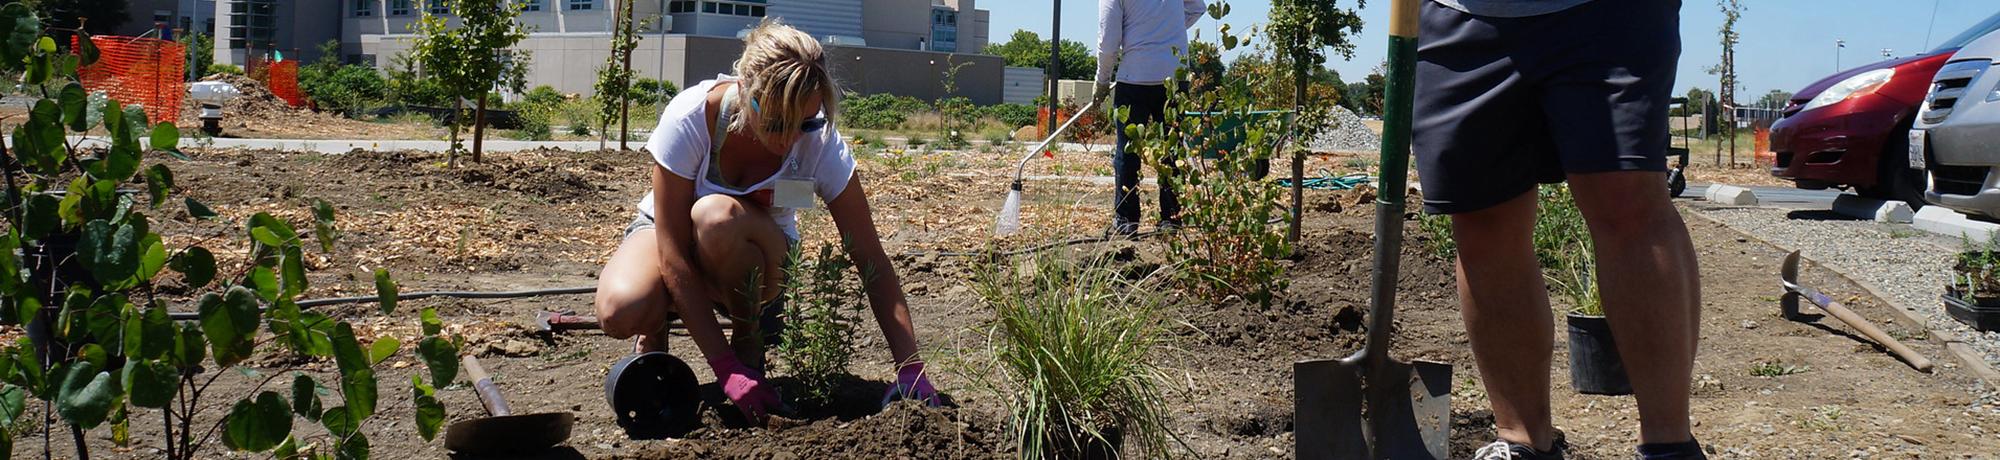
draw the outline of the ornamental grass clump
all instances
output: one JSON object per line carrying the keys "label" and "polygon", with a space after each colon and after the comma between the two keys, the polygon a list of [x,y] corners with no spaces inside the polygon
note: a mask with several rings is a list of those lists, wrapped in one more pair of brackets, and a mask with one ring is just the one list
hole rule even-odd
{"label": "ornamental grass clump", "polygon": [[1161,300],[1150,277],[1133,283],[1109,267],[1044,256],[1017,267],[1006,263],[980,271],[975,283],[982,302],[994,309],[997,320],[988,333],[995,364],[986,386],[1002,394],[1011,411],[1011,428],[1024,458],[1116,458],[1121,444],[1128,444],[1146,458],[1162,457],[1173,435],[1168,431],[1163,390],[1166,380],[1154,358],[1164,345],[1164,323],[1161,319]]}

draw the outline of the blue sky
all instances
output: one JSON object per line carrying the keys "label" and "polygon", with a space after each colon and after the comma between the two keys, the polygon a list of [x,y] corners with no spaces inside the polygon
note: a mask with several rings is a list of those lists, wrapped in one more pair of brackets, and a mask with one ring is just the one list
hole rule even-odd
{"label": "blue sky", "polygon": [[[1844,68],[1881,60],[1884,47],[1899,57],[1924,52],[2000,10],[2000,2],[1989,0],[1741,0],[1747,8],[1737,25],[1743,41],[1737,47],[1737,71],[1744,85],[1740,99],[1748,101],[1771,89],[1794,91],[1835,71],[1835,40],[1845,40],[1848,46],[1839,52],[1839,65]],[[1677,93],[1691,86],[1715,89],[1717,79],[1704,70],[1718,62],[1720,51],[1717,34],[1722,17],[1712,0],[1688,0],[1682,7],[1683,48]],[[1360,12],[1366,24],[1353,59],[1328,64],[1350,82],[1366,75],[1385,57],[1388,0],[1370,0]],[[1028,29],[1048,38],[1054,2],[1048,0],[990,0],[978,6],[991,10],[991,37],[996,43],[1007,39],[1015,29]],[[1096,0],[1067,0],[1062,2],[1062,35],[1095,48]],[[1233,0],[1231,15],[1225,19],[1236,31],[1263,22],[1269,11],[1269,0]],[[1217,37],[1217,21],[1204,17],[1196,28],[1205,40]],[[1355,0],[1339,0],[1340,6],[1353,8]]]}

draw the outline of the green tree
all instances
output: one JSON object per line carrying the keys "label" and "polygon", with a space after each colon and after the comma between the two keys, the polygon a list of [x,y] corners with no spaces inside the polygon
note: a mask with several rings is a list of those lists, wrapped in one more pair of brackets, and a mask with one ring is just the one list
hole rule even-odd
{"label": "green tree", "polygon": [[1674,115],[1679,116],[1692,116],[1700,114],[1705,106],[1715,99],[1714,93],[1708,90],[1698,87],[1690,87],[1684,97],[1689,101]]}
{"label": "green tree", "polygon": [[[187,67],[192,74],[206,71],[214,62],[214,44],[212,35],[196,32],[188,32],[177,37],[176,41],[186,49],[187,55]],[[202,75],[194,75],[191,79],[200,77]]]}
{"label": "green tree", "polygon": [[[1309,99],[1312,69],[1323,67],[1327,59],[1326,50],[1330,49],[1346,58],[1351,58],[1355,46],[1347,37],[1360,31],[1363,22],[1355,10],[1337,7],[1335,0],[1274,0],[1265,33],[1276,56],[1289,62],[1289,71],[1285,74],[1294,84],[1292,133],[1318,133],[1331,119],[1327,110],[1307,110],[1324,106]],[[1287,241],[1296,244],[1300,236],[1302,221],[1302,189],[1305,149],[1295,149],[1292,160],[1292,213]],[[1310,141],[1306,136],[1295,136],[1290,139],[1295,142]],[[1222,28],[1225,41],[1229,39],[1227,23]],[[1228,9],[1228,3],[1217,6],[1225,14]],[[1365,7],[1365,0],[1356,0],[1356,7]]]}
{"label": "green tree", "polygon": [[620,129],[618,138],[621,150],[630,150],[627,144],[630,106],[634,98],[634,72],[631,67],[631,58],[639,43],[639,38],[635,30],[648,27],[645,23],[635,25],[633,15],[633,1],[623,1],[618,4],[610,47],[610,53],[604,65],[599,69],[598,78],[594,88],[600,112],[599,118],[601,125],[599,131],[600,149],[604,148],[611,120],[617,120]]}
{"label": "green tree", "polygon": [[[1008,66],[1019,67],[1046,68],[1049,58],[1049,42],[1040,38],[1037,33],[1026,30],[1018,30],[1013,33],[1008,41],[997,45],[990,45],[985,49],[986,53],[1002,57],[1006,60]],[[1077,80],[1090,80],[1095,78],[1096,70],[1096,58],[1083,43],[1071,40],[1063,40],[1061,47],[1062,79]]]}
{"label": "green tree", "polygon": [[1772,109],[1782,109],[1790,103],[1793,93],[1781,90],[1773,89],[1763,95],[1758,101],[1757,106],[1761,108]]}
{"label": "green tree", "polygon": [[1226,69],[1218,48],[1214,43],[1196,40],[1189,43],[1188,55],[1186,60],[1189,64],[1189,86],[1196,90],[1205,90],[1220,87],[1221,79],[1225,77]]}
{"label": "green tree", "polygon": [[434,80],[453,101],[455,115],[450,118],[451,152],[448,156],[448,164],[455,165],[461,146],[459,135],[463,100],[476,99],[473,135],[472,161],[481,162],[485,110],[489,93],[497,86],[520,92],[525,82],[525,70],[530,56],[524,51],[508,49],[526,38],[530,29],[518,20],[523,4],[509,0],[429,0],[423,3],[441,2],[460,19],[458,27],[452,27],[448,18],[432,14],[425,7],[422,18],[411,26],[417,37],[410,53],[426,78]]}
{"label": "green tree", "polygon": [[1720,62],[1708,69],[1708,73],[1719,76],[1719,100],[1721,104],[1721,127],[1726,131],[1718,141],[1716,156],[1717,165],[1722,163],[1722,151],[1720,144],[1722,138],[1727,138],[1729,143],[1730,161],[1734,164],[1735,146],[1735,122],[1732,110],[1735,106],[1736,92],[1740,85],[1734,65],[1735,47],[1740,41],[1741,37],[1735,26],[1744,9],[1739,0],[1717,0],[1717,5],[1724,18],[1718,32],[1721,49]]}

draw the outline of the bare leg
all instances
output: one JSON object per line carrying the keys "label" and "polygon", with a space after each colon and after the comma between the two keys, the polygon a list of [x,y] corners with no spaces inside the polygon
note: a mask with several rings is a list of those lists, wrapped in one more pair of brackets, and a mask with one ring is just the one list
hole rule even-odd
{"label": "bare leg", "polygon": [[1661,189],[1665,173],[1637,171],[1571,175],[1570,180],[1576,201],[1590,228],[1598,261],[1597,274],[1607,318],[1634,389],[1642,424],[1640,438],[1642,443],[1676,443],[1691,440],[1689,413],[1689,384],[1698,342],[1700,306],[1699,272],[1694,250],[1682,218]]}
{"label": "bare leg", "polygon": [[763,303],[778,293],[784,277],[783,266],[789,247],[786,238],[766,211],[758,205],[725,195],[710,195],[697,201],[692,209],[698,255],[715,301],[725,306],[735,321],[732,344],[740,360],[752,368],[763,369],[764,348],[758,323]]}
{"label": "bare leg", "polygon": [[619,339],[640,335],[639,351],[665,351],[665,335],[663,329],[674,311],[665,284],[661,281],[658,244],[651,231],[642,231],[621,243],[600,273],[594,303],[603,330],[607,335]]}
{"label": "bare leg", "polygon": [[1453,231],[1458,248],[1457,289],[1476,364],[1489,396],[1499,438],[1545,451],[1552,449],[1553,439],[1549,400],[1553,318],[1531,237],[1536,213],[1535,193],[1531,191],[1493,207],[1473,212],[1452,215]]}

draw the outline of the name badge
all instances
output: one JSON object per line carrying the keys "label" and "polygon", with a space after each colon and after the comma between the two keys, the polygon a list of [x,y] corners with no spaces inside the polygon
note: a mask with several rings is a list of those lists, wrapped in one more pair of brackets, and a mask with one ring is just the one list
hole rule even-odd
{"label": "name badge", "polygon": [[784,208],[815,208],[814,191],[814,182],[809,180],[791,179],[781,179],[776,183],[774,191],[773,206]]}

